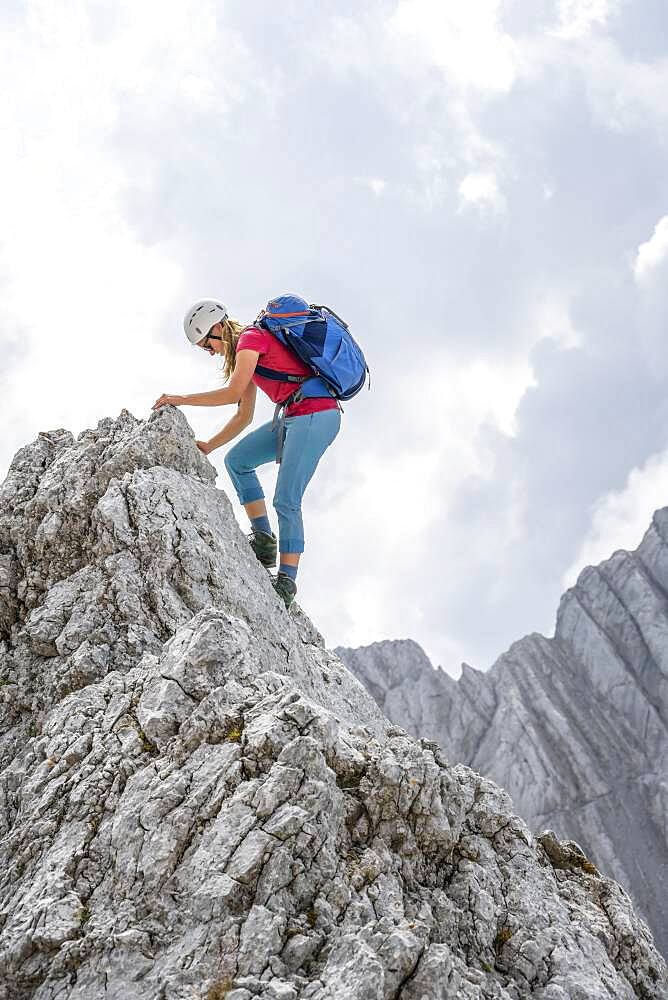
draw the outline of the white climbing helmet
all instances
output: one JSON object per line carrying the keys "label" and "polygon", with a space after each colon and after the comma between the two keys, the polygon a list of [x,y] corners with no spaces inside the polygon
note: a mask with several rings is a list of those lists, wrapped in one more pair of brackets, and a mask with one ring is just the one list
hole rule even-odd
{"label": "white climbing helmet", "polygon": [[194,304],[186,313],[184,319],[184,328],[187,338],[192,344],[196,344],[206,336],[215,324],[227,318],[228,314],[226,306],[215,300],[203,300]]}

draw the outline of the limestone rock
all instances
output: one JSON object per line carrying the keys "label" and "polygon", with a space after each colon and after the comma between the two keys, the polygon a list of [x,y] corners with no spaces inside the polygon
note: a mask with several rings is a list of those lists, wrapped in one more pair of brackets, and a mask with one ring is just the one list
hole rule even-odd
{"label": "limestone rock", "polygon": [[75,439],[61,431],[41,436],[16,457],[0,498],[0,1000],[55,1000],[59,998],[126,1000],[421,1000],[434,997],[488,1000],[667,997],[666,968],[624,891],[551,833],[538,840],[513,812],[508,794],[464,765],[450,766],[435,743],[416,740],[388,725],[374,701],[297,608],[288,614],[253,555],[182,414],[167,408],[141,423],[126,413]]}
{"label": "limestone rock", "polygon": [[554,639],[531,634],[513,645],[486,674],[465,665],[459,681],[435,669],[414,641],[378,643],[358,650],[334,650],[367,687],[390,720],[412,734],[434,739],[453,760],[464,762],[502,785],[511,795],[515,808],[535,831],[549,827],[582,845],[594,865],[623,884],[653,930],[659,949],[668,956],[668,599],[668,509],[658,511],[637,552],[618,552],[596,568],[587,568],[561,600]]}

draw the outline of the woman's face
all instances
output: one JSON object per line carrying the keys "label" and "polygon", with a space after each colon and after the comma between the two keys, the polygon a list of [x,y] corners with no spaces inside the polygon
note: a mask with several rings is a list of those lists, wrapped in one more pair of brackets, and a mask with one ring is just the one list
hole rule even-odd
{"label": "woman's face", "polygon": [[209,339],[212,334],[218,337],[222,337],[222,328],[220,323],[216,323],[211,329],[207,335],[201,340],[197,342],[197,346],[205,350],[211,355],[218,354],[222,354],[222,340],[213,340]]}

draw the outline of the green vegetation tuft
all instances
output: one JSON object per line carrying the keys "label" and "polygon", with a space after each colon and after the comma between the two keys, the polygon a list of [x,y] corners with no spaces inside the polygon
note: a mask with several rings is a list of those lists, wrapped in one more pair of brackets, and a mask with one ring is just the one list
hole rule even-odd
{"label": "green vegetation tuft", "polygon": [[505,924],[498,932],[494,941],[494,948],[497,955],[500,953],[503,947],[512,937],[512,930]]}
{"label": "green vegetation tuft", "polygon": [[139,734],[143,751],[152,755],[157,755],[159,752],[156,744],[149,740],[147,736],[143,732],[143,730],[140,730]]}
{"label": "green vegetation tuft", "polygon": [[575,859],[573,864],[577,864],[586,873],[594,875],[600,874],[594,864],[584,857],[583,859]]}
{"label": "green vegetation tuft", "polygon": [[208,990],[206,1000],[225,1000],[225,998],[232,987],[233,981],[226,976],[225,978],[212,985]]}
{"label": "green vegetation tuft", "polygon": [[223,732],[223,737],[224,741],[241,743],[243,731],[243,722],[240,720],[233,720],[227,724]]}
{"label": "green vegetation tuft", "polygon": [[336,783],[339,788],[344,791],[356,791],[360,789],[361,777],[357,777],[345,775],[336,775]]}

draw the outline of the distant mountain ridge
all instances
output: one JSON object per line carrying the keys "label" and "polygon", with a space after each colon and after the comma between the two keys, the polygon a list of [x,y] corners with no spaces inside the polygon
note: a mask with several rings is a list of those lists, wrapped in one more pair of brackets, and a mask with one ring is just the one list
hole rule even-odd
{"label": "distant mountain ridge", "polygon": [[390,720],[414,735],[437,740],[454,761],[463,761],[509,790],[516,810],[534,830],[550,826],[561,836],[576,839],[598,866],[624,885],[652,928],[658,947],[668,954],[668,510],[658,510],[640,546],[633,552],[619,551],[598,566],[586,568],[560,601],[554,639],[532,634],[513,644],[486,673],[465,665],[458,681],[433,666],[419,646],[411,640],[380,642],[360,649],[336,648],[337,654],[365,685]]}

